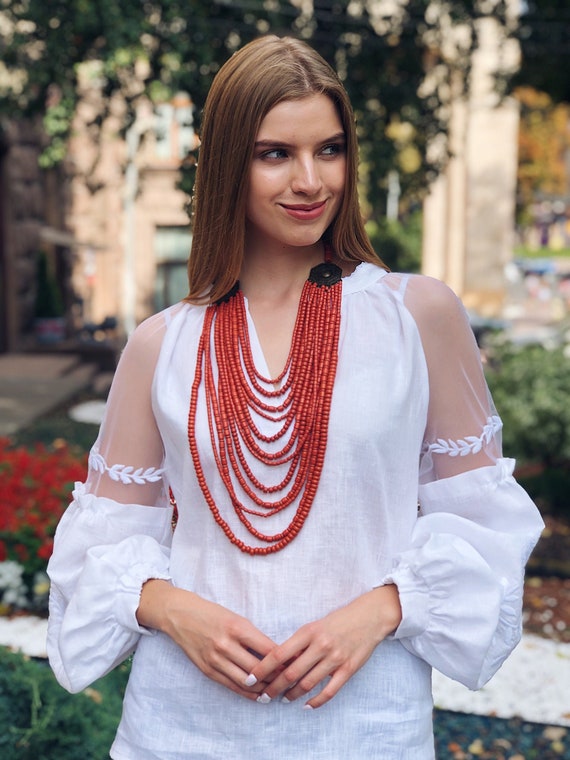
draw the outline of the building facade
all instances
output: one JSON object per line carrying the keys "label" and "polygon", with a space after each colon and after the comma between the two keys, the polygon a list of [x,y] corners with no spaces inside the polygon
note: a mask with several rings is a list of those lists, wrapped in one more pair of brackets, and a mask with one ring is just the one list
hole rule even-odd
{"label": "building facade", "polygon": [[[193,108],[190,98],[182,93],[155,109],[141,99],[133,124],[123,132],[125,105],[118,99],[112,102],[104,122],[94,130],[101,107],[100,94],[86,82],[82,90],[66,161],[57,170],[41,171],[37,165],[42,146],[41,132],[32,124],[4,124],[0,137],[0,351],[24,350],[34,343],[33,327],[38,287],[36,272],[38,253],[44,254],[64,300],[67,340],[77,338],[83,326],[116,321],[122,339],[144,318],[186,295],[186,262],[192,245],[187,196],[179,187],[182,162],[198,142],[193,127]],[[486,19],[481,44],[473,59],[471,92],[468,98],[458,97],[452,103],[450,138],[452,158],[424,203],[423,271],[448,283],[469,307],[490,316],[499,314],[504,300],[504,265],[512,258],[517,157],[518,110],[513,100],[498,101],[490,75],[505,52],[492,19]]]}

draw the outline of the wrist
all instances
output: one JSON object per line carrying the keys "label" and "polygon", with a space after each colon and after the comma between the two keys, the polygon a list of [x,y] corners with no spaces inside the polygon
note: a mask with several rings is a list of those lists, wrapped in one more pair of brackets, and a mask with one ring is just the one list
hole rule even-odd
{"label": "wrist", "polygon": [[149,579],[142,586],[138,607],[136,613],[136,617],[139,624],[144,627],[162,631],[165,631],[167,624],[167,605],[172,592],[176,591],[169,581],[158,579]]}
{"label": "wrist", "polygon": [[402,610],[397,585],[390,583],[376,588],[372,592],[376,597],[379,625],[379,633],[383,639],[393,634],[399,626],[402,620]]}

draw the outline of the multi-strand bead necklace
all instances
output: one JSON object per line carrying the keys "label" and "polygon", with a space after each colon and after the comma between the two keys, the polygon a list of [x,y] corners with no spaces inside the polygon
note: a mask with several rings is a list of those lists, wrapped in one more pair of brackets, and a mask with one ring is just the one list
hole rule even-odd
{"label": "multi-strand bead necklace", "polygon": [[[285,367],[279,376],[273,379],[262,376],[255,367],[251,350],[244,297],[237,284],[224,299],[207,307],[199,345],[188,419],[188,440],[198,482],[214,518],[231,542],[242,551],[253,555],[274,553],[282,549],[295,538],[303,526],[311,508],[320,479],[325,455],[331,402],[338,358],[342,286],[341,269],[330,262],[330,252],[327,248],[324,263],[312,269],[302,291],[289,354]],[[236,536],[213,499],[201,462],[196,433],[196,418],[199,392],[203,388],[211,443],[218,472],[238,518],[250,534],[258,539],[262,545],[250,546]],[[269,518],[291,506],[296,501],[296,510],[286,529],[274,534],[263,533],[252,524],[251,517]],[[286,466],[281,481],[273,485],[263,484],[248,462],[246,452],[256,461],[267,467]],[[264,434],[254,416],[273,422],[273,435]],[[241,499],[236,490],[236,484],[242,494]]]}

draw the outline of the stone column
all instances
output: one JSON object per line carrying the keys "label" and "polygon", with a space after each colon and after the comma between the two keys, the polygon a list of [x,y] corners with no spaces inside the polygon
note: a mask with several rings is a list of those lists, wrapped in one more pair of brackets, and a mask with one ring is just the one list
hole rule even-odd
{"label": "stone column", "polygon": [[515,58],[516,51],[506,46],[496,23],[491,17],[480,21],[480,46],[472,57],[472,85],[468,97],[456,97],[452,104],[449,140],[451,158],[445,171],[434,183],[424,205],[423,272],[443,280],[462,298],[466,306],[486,316],[500,315],[505,295],[504,266],[511,259],[513,250],[517,157],[518,107],[513,99],[500,100],[494,88],[492,72],[505,63],[505,57]]}

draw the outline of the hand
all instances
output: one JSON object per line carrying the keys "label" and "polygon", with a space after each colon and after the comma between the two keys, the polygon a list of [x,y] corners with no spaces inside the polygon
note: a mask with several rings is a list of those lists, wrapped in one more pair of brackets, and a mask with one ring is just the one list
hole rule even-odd
{"label": "hand", "polygon": [[251,700],[256,700],[260,692],[265,690],[268,684],[261,680],[252,688],[244,688],[244,680],[260,659],[275,648],[275,643],[244,618],[191,592],[176,588],[166,581],[150,580],[144,584],[137,614],[138,621],[141,625],[165,632],[177,643],[189,658],[205,675],[236,693]]}
{"label": "hand", "polygon": [[307,702],[308,707],[317,708],[329,701],[340,689],[367,661],[378,644],[397,628],[401,620],[401,609],[396,585],[385,585],[366,593],[320,620],[303,626],[285,642],[271,651],[262,661],[255,665],[248,680],[256,679],[256,686],[263,682],[272,681],[263,691],[264,695],[261,701],[268,701],[282,694],[290,701],[297,699],[313,689],[321,681],[330,676],[329,680],[320,692]]}

